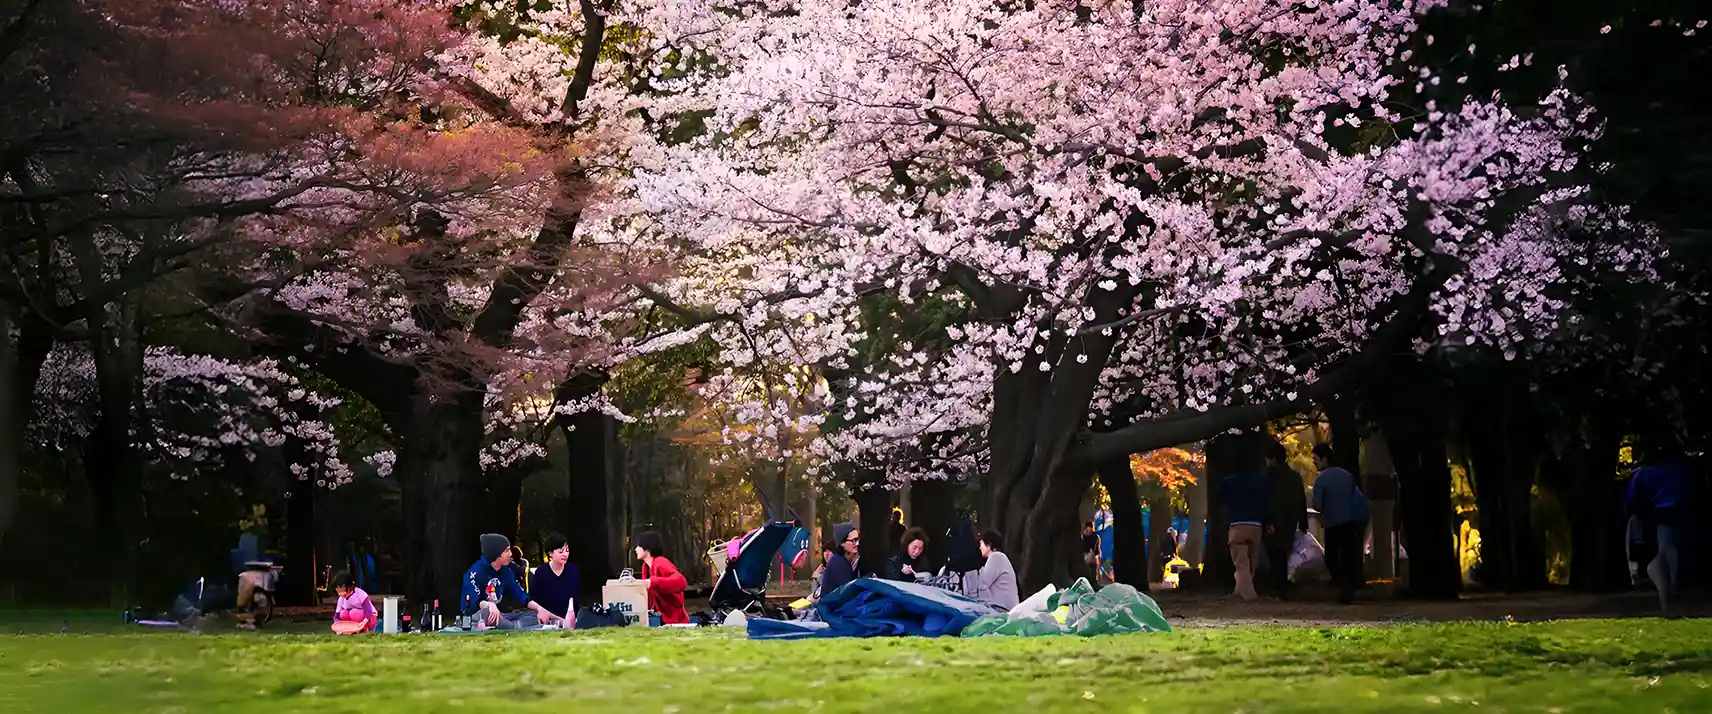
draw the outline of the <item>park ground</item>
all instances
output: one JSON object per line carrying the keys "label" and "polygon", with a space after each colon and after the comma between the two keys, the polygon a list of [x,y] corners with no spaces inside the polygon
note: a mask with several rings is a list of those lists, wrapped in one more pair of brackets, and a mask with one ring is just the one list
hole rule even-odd
{"label": "park ground", "polygon": [[[677,712],[1132,712],[1315,713],[1399,712],[1676,712],[1712,712],[1712,620],[1611,617],[1645,601],[1542,596],[1437,604],[1374,602],[1340,610],[1321,603],[1237,604],[1218,599],[1161,597],[1178,632],[1097,637],[844,640],[752,643],[726,630],[672,631],[614,630],[575,633],[341,638],[318,634],[320,623],[290,623],[269,633],[133,631],[85,614],[0,615],[0,712],[410,712]],[[1497,621],[1441,621],[1458,615]]]}

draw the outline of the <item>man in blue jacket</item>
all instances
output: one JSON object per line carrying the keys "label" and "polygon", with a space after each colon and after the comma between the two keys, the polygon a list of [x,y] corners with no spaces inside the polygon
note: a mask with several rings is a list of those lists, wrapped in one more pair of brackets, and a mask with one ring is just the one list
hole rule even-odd
{"label": "man in blue jacket", "polygon": [[1686,533],[1691,524],[1684,516],[1688,502],[1690,482],[1689,468],[1679,448],[1650,448],[1651,453],[1641,453],[1643,464],[1633,472],[1626,497],[1626,510],[1632,519],[1638,519],[1647,533],[1656,539],[1656,554],[1646,568],[1649,579],[1657,590],[1662,611],[1669,616],[1669,600],[1677,594],[1680,586],[1681,549],[1689,540]]}
{"label": "man in blue jacket", "polygon": [[[1234,472],[1222,480],[1219,487],[1227,515],[1229,548],[1235,572],[1235,595],[1241,599],[1252,600],[1257,598],[1253,580],[1264,532],[1274,524],[1270,483],[1262,472],[1262,459],[1259,454],[1244,450]],[[1282,563],[1272,567],[1284,567]]]}
{"label": "man in blue jacket", "polygon": [[[482,555],[466,572],[463,579],[460,612],[498,629],[523,629],[537,627],[541,621],[551,622],[559,619],[530,598],[517,581],[514,571],[510,568],[511,554],[509,539],[499,534],[485,534],[479,537]],[[501,603],[508,598],[518,606],[528,609],[502,614]]]}
{"label": "man in blue jacket", "polygon": [[1352,604],[1356,587],[1361,585],[1366,527],[1369,516],[1369,505],[1354,475],[1345,469],[1334,464],[1334,453],[1329,444],[1318,444],[1313,449],[1314,464],[1320,471],[1312,487],[1312,501],[1325,533],[1325,549],[1328,570],[1339,588],[1339,604]]}

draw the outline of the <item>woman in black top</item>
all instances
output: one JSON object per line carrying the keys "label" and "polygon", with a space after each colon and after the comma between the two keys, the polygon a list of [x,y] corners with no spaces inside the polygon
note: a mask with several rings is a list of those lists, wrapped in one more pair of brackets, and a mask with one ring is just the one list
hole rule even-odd
{"label": "woman in black top", "polygon": [[893,580],[912,582],[931,574],[931,569],[927,564],[925,549],[927,545],[927,536],[925,531],[918,527],[912,527],[905,531],[899,542],[899,554],[888,559],[885,578]]}

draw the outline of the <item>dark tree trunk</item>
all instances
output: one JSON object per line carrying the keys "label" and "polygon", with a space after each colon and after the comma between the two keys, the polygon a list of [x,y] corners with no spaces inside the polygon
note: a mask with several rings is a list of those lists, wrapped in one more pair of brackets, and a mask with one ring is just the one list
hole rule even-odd
{"label": "dark tree trunk", "polygon": [[476,530],[481,533],[498,533],[504,535],[515,544],[522,546],[520,527],[520,510],[523,481],[538,462],[532,458],[491,470],[483,474],[484,484],[480,498],[481,508],[476,514]]}
{"label": "dark tree trunk", "polygon": [[1151,569],[1147,561],[1147,524],[1143,522],[1139,490],[1130,467],[1129,461],[1126,457],[1122,459],[1114,459],[1102,464],[1099,469],[1100,479],[1111,499],[1112,521],[1112,564],[1115,581],[1145,589]]}
{"label": "dark tree trunk", "polygon": [[[945,536],[955,519],[956,492],[963,484],[945,480],[928,480],[911,483],[912,525],[922,529],[929,535],[926,555],[930,564],[944,564],[949,556],[949,545]],[[810,528],[814,524],[804,524]]]}
{"label": "dark tree trunk", "polygon": [[[581,583],[580,601],[598,602],[604,582],[616,576],[614,553],[627,544],[613,542],[611,515],[619,511],[609,507],[609,485],[616,470],[616,426],[612,417],[595,410],[557,417],[566,442],[568,491],[567,512],[564,517],[565,534],[571,543],[571,559],[578,566]],[[557,398],[560,404],[588,397],[598,392],[608,378],[603,374],[577,376],[559,387]]]}
{"label": "dark tree trunk", "polygon": [[1231,522],[1224,506],[1224,496],[1218,482],[1235,472],[1239,457],[1238,451],[1242,446],[1237,437],[1217,437],[1207,442],[1207,550],[1202,557],[1202,572],[1199,583],[1213,591],[1228,591],[1236,586],[1236,566],[1231,560]]}
{"label": "dark tree trunk", "polygon": [[890,536],[891,504],[892,492],[886,489],[878,475],[863,479],[851,494],[858,506],[858,526],[860,538],[857,571],[859,575],[870,576],[884,572],[885,562],[893,553],[895,546]]}
{"label": "dark tree trunk", "polygon": [[398,467],[405,494],[406,520],[414,519],[419,537],[410,539],[418,551],[405,554],[409,563],[407,593],[412,603],[440,602],[443,613],[452,614],[460,608],[461,574],[479,553],[476,513],[481,505],[479,454],[484,435],[480,393],[471,391],[449,397],[418,396],[398,454]]}
{"label": "dark tree trunk", "polygon": [[1483,586],[1512,592],[1539,588],[1545,585],[1544,557],[1532,519],[1531,499],[1542,442],[1528,399],[1525,374],[1509,364],[1469,368],[1458,375],[1467,388],[1459,397],[1463,407],[1460,422],[1468,445],[1472,469],[1472,483],[1478,507],[1481,553],[1479,578]]}
{"label": "dark tree trunk", "polygon": [[[310,481],[293,479],[289,484],[286,511],[286,565],[290,574],[281,581],[282,604],[305,606],[314,605],[318,565],[315,554],[315,486]],[[292,478],[288,471],[285,477]]]}
{"label": "dark tree trunk", "polygon": [[1397,357],[1390,363],[1386,380],[1376,386],[1373,406],[1397,470],[1399,507],[1406,549],[1410,552],[1407,595],[1427,599],[1457,598],[1461,589],[1461,570],[1454,543],[1453,513],[1450,497],[1450,478],[1442,429],[1442,411],[1436,400],[1437,386],[1425,382],[1432,377],[1413,357]]}
{"label": "dark tree trunk", "polygon": [[145,522],[142,483],[145,473],[140,454],[134,447],[133,430],[141,403],[143,356],[138,329],[139,301],[127,298],[112,306],[94,306],[87,317],[91,327],[91,349],[96,368],[98,415],[86,447],[85,463],[96,515],[95,540],[103,550],[108,569],[110,603],[117,605],[129,604],[135,585],[137,550],[141,524]]}
{"label": "dark tree trunk", "polygon": [[[47,324],[31,312],[20,310],[20,319],[13,321],[13,306],[0,300],[0,545],[15,526],[20,504],[21,451],[25,429],[31,418],[34,389],[42,365],[53,346],[53,338]],[[9,337],[14,323],[20,333],[16,345]]]}
{"label": "dark tree trunk", "polygon": [[1145,566],[1147,573],[1147,583],[1163,583],[1164,567],[1168,554],[1175,552],[1175,543],[1170,536],[1170,527],[1173,515],[1170,505],[1169,491],[1161,486],[1156,485],[1152,487],[1155,496],[1150,496],[1149,511],[1147,561]]}
{"label": "dark tree trunk", "polygon": [[1361,442],[1362,436],[1357,415],[1355,399],[1347,396],[1340,396],[1328,401],[1324,407],[1331,429],[1331,446],[1336,458],[1336,464],[1344,466],[1353,473],[1361,476]]}
{"label": "dark tree trunk", "polygon": [[1563,491],[1571,523],[1571,548],[1570,587],[1585,592],[1613,592],[1627,589],[1630,585],[1626,562],[1625,539],[1624,482],[1616,476],[1617,457],[1623,432],[1615,419],[1596,413],[1588,416],[1587,439],[1574,439],[1561,463],[1565,468]]}

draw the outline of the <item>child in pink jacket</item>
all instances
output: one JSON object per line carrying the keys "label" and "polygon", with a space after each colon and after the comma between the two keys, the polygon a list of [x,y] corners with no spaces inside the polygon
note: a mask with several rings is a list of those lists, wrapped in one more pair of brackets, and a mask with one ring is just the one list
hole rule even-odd
{"label": "child in pink jacket", "polygon": [[333,630],[340,634],[350,634],[373,631],[378,621],[378,616],[375,608],[366,592],[355,586],[354,579],[349,572],[341,571],[334,575],[331,584],[339,596],[335,612]]}

